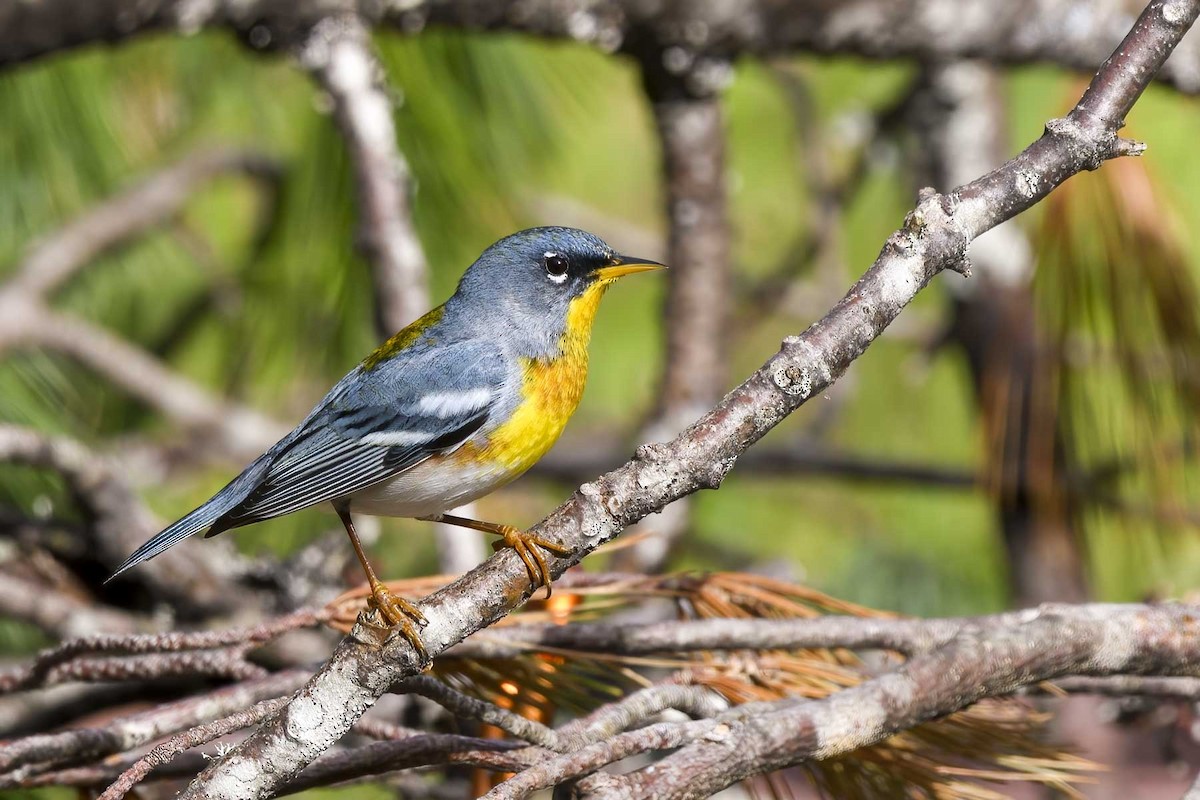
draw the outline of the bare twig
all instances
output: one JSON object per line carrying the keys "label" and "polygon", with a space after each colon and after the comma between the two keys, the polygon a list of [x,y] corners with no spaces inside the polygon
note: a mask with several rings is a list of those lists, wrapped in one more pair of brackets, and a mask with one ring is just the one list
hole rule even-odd
{"label": "bare twig", "polygon": [[74,729],[52,734],[35,735],[0,745],[0,772],[8,772],[25,765],[39,764],[44,766],[77,764],[132,749],[166,735],[191,728],[215,718],[233,713],[263,700],[278,697],[292,691],[308,677],[308,673],[301,670],[290,670],[161,706],[148,711],[108,721],[98,726]]}
{"label": "bare twig", "polygon": [[881,649],[910,654],[924,652],[945,643],[967,625],[1008,623],[1017,618],[1022,611],[990,618],[907,619],[824,616],[808,619],[712,619],[647,623],[574,623],[570,625],[516,625],[497,630],[482,631],[446,651],[446,657],[489,659],[513,658],[532,651],[569,651],[617,656],[636,656],[666,653],[755,649],[805,649],[818,648]]}
{"label": "bare twig", "polygon": [[562,726],[557,733],[561,739],[571,742],[570,750],[585,744],[599,742],[625,731],[669,709],[683,712],[694,718],[715,717],[730,706],[727,701],[708,688],[671,682],[647,687],[615,702],[604,705],[587,715]]}
{"label": "bare twig", "polygon": [[275,441],[286,429],[264,415],[219,398],[170,369],[157,358],[108,331],[74,317],[52,311],[48,304],[51,294],[91,261],[113,248],[177,216],[187,202],[203,184],[221,175],[240,172],[261,180],[278,181],[279,166],[253,151],[216,150],[197,153],[155,174],[139,184],[106,200],[84,215],[43,238],[17,267],[12,277],[0,289],[0,352],[16,347],[41,346],[67,354],[89,366],[147,404],[184,425],[217,433],[226,451],[251,458]]}
{"label": "bare twig", "polygon": [[142,348],[101,327],[70,315],[56,312],[35,301],[13,308],[5,330],[0,330],[0,352],[11,347],[39,347],[67,355],[92,369],[122,389],[185,428],[216,435],[219,451],[246,460],[257,456],[286,432],[285,426],[258,412],[219,397],[180,374]]}
{"label": "bare twig", "polygon": [[1128,675],[1102,677],[1070,676],[1053,681],[1053,688],[1071,693],[1100,695],[1114,697],[1137,697],[1200,700],[1200,679],[1187,677],[1163,677]]}
{"label": "bare twig", "polygon": [[247,661],[245,657],[247,645],[216,650],[190,651],[175,653],[159,653],[131,656],[77,658],[49,669],[37,682],[18,686],[8,680],[0,680],[0,692],[9,692],[18,689],[46,687],[69,682],[108,682],[143,681],[171,677],[206,677],[242,680],[263,677],[267,674],[266,670]]}
{"label": "bare twig", "polygon": [[196,152],[105,201],[33,245],[18,265],[5,287],[5,291],[45,299],[83,268],[106,252],[175,218],[204,183],[227,174],[242,174],[273,185],[279,181],[281,169],[278,163],[262,154],[247,150],[215,149]]}
{"label": "bare twig", "polygon": [[553,758],[541,760],[535,765],[519,773],[485,795],[485,800],[516,800],[527,797],[537,790],[550,787],[568,780],[586,776],[603,767],[637,754],[679,747],[713,732],[718,723],[712,719],[685,723],[659,723],[616,735]]}
{"label": "bare twig", "polygon": [[319,624],[324,618],[324,612],[303,609],[250,627],[217,631],[175,632],[137,635],[99,634],[72,639],[41,652],[30,665],[10,669],[0,673],[0,691],[12,691],[40,685],[54,671],[86,654],[99,654],[106,657],[119,655],[158,654],[236,647],[262,644],[290,631]]}
{"label": "bare twig", "polygon": [[101,794],[99,800],[117,800],[127,794],[155,769],[170,762],[180,753],[256,723],[283,706],[288,701],[285,696],[259,702],[250,707],[205,724],[194,727],[154,747],[148,754],[137,761],[120,775],[118,779]]}
{"label": "bare twig", "polygon": [[281,786],[277,796],[284,796],[309,789],[413,767],[446,764],[473,766],[499,771],[518,771],[527,767],[530,762],[521,756],[523,746],[510,742],[445,734],[427,734],[399,740],[379,742],[329,755],[317,760],[297,776]]}
{"label": "bare twig", "polygon": [[419,695],[437,703],[458,717],[473,719],[496,727],[518,738],[550,750],[559,750],[564,746],[555,732],[539,722],[462,693],[433,678],[426,676],[413,676],[400,681],[391,688],[393,692]]}
{"label": "bare twig", "polygon": [[[115,567],[137,546],[160,529],[159,523],[125,481],[119,468],[100,455],[65,437],[54,437],[16,426],[0,425],[0,461],[51,470],[63,479],[95,529],[96,557],[109,567]],[[200,549],[186,562],[169,559],[156,560],[146,565],[139,578],[159,596],[169,599],[185,612],[233,610],[250,602],[248,592],[229,579],[246,568],[228,545]]]}

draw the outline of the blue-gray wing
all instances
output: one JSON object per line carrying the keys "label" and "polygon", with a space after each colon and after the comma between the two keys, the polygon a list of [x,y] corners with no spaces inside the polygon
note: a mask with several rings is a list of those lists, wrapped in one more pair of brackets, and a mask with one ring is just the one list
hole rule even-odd
{"label": "blue-gray wing", "polygon": [[486,423],[488,414],[504,385],[506,374],[500,352],[491,343],[465,342],[413,348],[368,369],[357,368],[344,378],[293,431],[255,461],[211,499],[144,543],[119,567],[112,577],[157,555],[186,538],[206,529],[209,535],[349,495],[403,471],[433,455],[457,448]]}
{"label": "blue-gray wing", "polygon": [[491,346],[463,342],[382,362],[370,371],[356,370],[336,387],[289,439],[281,442],[261,483],[243,502],[218,520],[209,534],[281,515],[352,494],[416,465],[430,456],[457,448],[484,424],[505,378],[497,354]]}

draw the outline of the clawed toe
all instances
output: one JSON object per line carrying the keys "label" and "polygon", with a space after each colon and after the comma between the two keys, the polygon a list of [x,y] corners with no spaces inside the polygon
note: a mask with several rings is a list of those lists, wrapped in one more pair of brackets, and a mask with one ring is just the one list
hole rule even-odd
{"label": "clawed toe", "polygon": [[569,550],[557,544],[514,528],[505,528],[501,533],[502,539],[494,544],[495,549],[511,546],[522,560],[529,574],[534,589],[544,586],[547,590],[547,599],[552,594],[552,578],[549,567],[541,550],[546,550],[559,556],[568,554]]}
{"label": "clawed toe", "polygon": [[427,624],[427,619],[417,607],[405,599],[394,594],[381,583],[372,586],[372,593],[368,600],[368,607],[377,610],[389,629],[398,630],[413,647],[422,661],[426,660],[428,655],[419,634],[418,626],[422,627]]}

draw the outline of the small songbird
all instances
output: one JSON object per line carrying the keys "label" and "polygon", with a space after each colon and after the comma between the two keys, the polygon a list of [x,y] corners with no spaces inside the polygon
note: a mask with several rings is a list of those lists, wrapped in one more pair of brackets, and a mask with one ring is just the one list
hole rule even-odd
{"label": "small songbird", "polygon": [[549,586],[550,574],[540,548],[561,555],[567,551],[554,543],[508,526],[448,515],[443,512],[490,493],[524,473],[554,445],[580,401],[586,379],[590,333],[600,299],[611,284],[624,275],[664,268],[655,261],[618,255],[598,237],[576,228],[544,227],[517,232],[495,243],[465,272],[453,297],[391,337],[341,380],[297,426],[208,501],[144,543],[119,567],[113,577],[207,528],[206,537],[329,501],[340,517],[371,587],[371,605],[424,655],[414,624],[425,622],[417,607],[392,594],[377,578],[364,553],[350,516],[353,512],[439,521],[497,535],[522,558],[534,586]]}

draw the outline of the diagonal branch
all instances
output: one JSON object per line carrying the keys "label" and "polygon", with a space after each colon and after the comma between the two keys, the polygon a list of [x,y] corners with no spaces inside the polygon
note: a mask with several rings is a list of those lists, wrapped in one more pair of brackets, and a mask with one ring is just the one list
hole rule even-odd
{"label": "diagonal branch", "polygon": [[279,166],[268,158],[250,151],[219,149],[198,152],[103,201],[85,214],[42,238],[17,266],[12,276],[0,286],[0,353],[20,347],[42,347],[65,354],[96,371],[150,407],[185,426],[215,433],[226,452],[253,458],[287,430],[263,414],[218,397],[174,370],[150,353],[103,328],[50,308],[51,295],[96,258],[153,228],[175,219],[202,185],[221,176],[241,173],[272,186],[279,180]]}
{"label": "diagonal branch", "polygon": [[110,198],[34,244],[21,261],[4,289],[44,299],[64,284],[81,269],[104,254],[153,228],[161,226],[177,216],[202,185],[223,175],[240,173],[273,186],[279,182],[282,170],[276,161],[253,151],[224,148],[198,151]]}
{"label": "diagonal branch", "polygon": [[302,670],[292,670],[245,682],[209,693],[191,697],[125,717],[105,721],[92,726],[27,737],[0,745],[0,772],[9,772],[25,765],[58,765],[83,763],[112,754],[136,748],[162,736],[185,730],[220,716],[231,714],[261,701],[286,694],[302,684],[308,673]]}
{"label": "diagonal branch", "polygon": [[[1044,135],[1007,164],[945,196],[926,190],[900,230],[891,235],[875,263],[828,314],[802,334],[783,341],[782,349],[703,417],[669,443],[641,447],[633,461],[585,486],[532,531],[571,550],[568,556],[551,560],[554,577],[638,520],[695,491],[718,486],[740,455],[801,405],[835,381],[934,276],[946,268],[965,271],[967,246],[980,234],[1032,206],[1076,172],[1097,168],[1107,159],[1141,152],[1141,147],[1117,137],[1127,113],[1200,12],[1200,0],[1152,0],[1118,51],[1099,71],[1076,108],[1067,117],[1049,122]],[[361,623],[286,709],[198,777],[181,796],[187,798],[257,798],[267,796],[340,738],[378,697],[400,678],[419,673],[424,664],[401,636],[387,641]],[[428,620],[422,636],[432,656],[508,613],[530,595],[529,579],[517,554],[506,551],[418,604]]]}
{"label": "diagonal branch", "polygon": [[[95,529],[95,557],[110,568],[119,564],[132,549],[161,528],[158,521],[125,480],[119,468],[74,440],[63,437],[53,437],[18,426],[0,424],[0,462],[51,470],[62,478],[85,516]],[[251,594],[228,578],[245,564],[227,547],[205,548],[206,552],[185,563],[164,559],[147,564],[142,577],[158,596],[168,598],[185,611],[227,611],[246,604],[251,598]]]}

